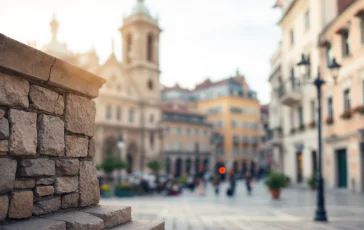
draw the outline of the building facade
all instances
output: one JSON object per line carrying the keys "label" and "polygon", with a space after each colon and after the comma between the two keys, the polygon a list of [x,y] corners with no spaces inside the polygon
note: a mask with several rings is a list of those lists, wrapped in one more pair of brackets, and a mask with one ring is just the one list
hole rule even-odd
{"label": "building facade", "polygon": [[[122,63],[115,57],[114,48],[113,52],[105,63],[100,65],[95,50],[82,54],[74,54],[68,50],[65,44],[58,42],[57,37],[58,23],[55,19],[51,21],[52,37],[51,42],[43,47],[44,51],[105,78],[106,82],[99,92],[99,97],[95,99],[96,109],[95,145],[96,149],[95,163],[100,164],[108,153],[119,155],[124,160],[128,162],[129,167],[128,171],[145,171],[147,161],[161,157],[161,142],[162,132],[159,126],[162,114],[161,109],[159,54],[159,36],[161,31],[157,19],[152,17],[149,10],[142,1],[137,1],[129,15],[124,18],[123,24],[119,30],[122,37]],[[117,143],[123,139],[124,147],[120,150]]]}
{"label": "building facade", "polygon": [[[322,28],[322,9],[321,5],[322,1],[310,0],[294,0],[292,1],[285,1],[279,25],[282,31],[281,52],[280,56],[281,62],[280,73],[281,71],[281,79],[279,79],[278,95],[280,103],[284,105],[281,110],[282,114],[283,149],[284,154],[283,161],[284,173],[288,175],[294,183],[304,183],[309,177],[315,173],[317,165],[317,148],[318,144],[316,127],[317,123],[317,110],[316,90],[312,83],[320,64],[318,42],[318,36]],[[310,60],[311,66],[303,73],[299,73],[297,65],[303,55]]]}
{"label": "building facade", "polygon": [[174,102],[163,104],[162,108],[163,118],[161,124],[163,128],[163,142],[164,146],[163,156],[166,168],[166,173],[179,177],[185,174],[191,174],[193,175],[203,170],[212,172],[214,163],[213,150],[211,145],[212,129],[212,125],[208,123],[206,117],[187,107],[186,105]]}
{"label": "building facade", "polygon": [[[271,109],[270,126],[273,130],[272,141],[275,145],[274,156],[275,168],[291,177],[293,183],[302,183],[317,170],[317,148],[318,144],[317,127],[317,92],[312,83],[317,74],[327,70],[328,60],[333,57],[333,49],[331,45],[331,37],[328,42],[318,41],[321,32],[327,33],[328,28],[335,22],[335,18],[355,1],[347,0],[283,0],[277,2],[276,6],[282,8],[282,16],[279,22],[282,32],[282,39],[280,46],[279,64],[273,69],[270,78],[272,90],[271,101],[270,105]],[[303,72],[299,73],[297,65],[301,58],[302,53],[309,61],[311,65]],[[336,173],[332,168],[331,172],[326,166],[325,177],[330,177],[330,181],[337,177]],[[332,98],[328,102],[332,108],[334,106]],[[324,155],[333,150],[329,146]],[[348,41],[347,37],[342,37],[341,41]],[[331,31],[329,36],[334,36],[335,33]],[[281,148],[276,144],[282,142]],[[344,158],[344,152],[340,156]],[[328,129],[327,133],[333,132]]]}
{"label": "building facade", "polygon": [[269,116],[270,118],[269,111],[269,104],[265,105],[262,105],[261,108],[261,122],[260,120],[261,128],[261,142],[259,152],[259,154],[257,158],[258,160],[258,165],[262,167],[268,167],[271,165],[273,153],[272,148],[270,145],[269,141],[271,137],[271,131],[269,125]]}
{"label": "building facade", "polygon": [[216,142],[214,147],[216,150],[218,166],[224,166],[229,170],[234,170],[238,172],[245,172],[249,170],[255,171],[259,152],[261,132],[260,127],[260,105],[255,91],[251,90],[244,78],[237,70],[236,76],[214,82],[208,79],[197,85],[193,90],[183,89],[177,85],[173,87],[165,87],[162,91],[162,97],[163,101],[171,101],[175,100],[184,101],[188,106],[196,109],[207,117],[208,122],[213,124],[214,131],[218,133],[220,137],[218,142]]}
{"label": "building facade", "polygon": [[268,134],[266,138],[266,148],[270,150],[272,155],[271,161],[271,165],[274,170],[279,172],[284,173],[284,157],[286,153],[283,144],[283,105],[280,100],[281,94],[281,89],[283,84],[282,75],[281,68],[282,70],[281,55],[281,42],[272,56],[270,60],[271,72],[269,77],[269,81],[271,89],[270,97],[269,110],[269,130]]}
{"label": "building facade", "polygon": [[334,58],[342,65],[335,84],[327,84],[324,90],[323,103],[324,141],[324,173],[327,185],[334,188],[347,188],[356,192],[364,192],[364,186],[364,109],[364,5],[364,1],[347,1],[346,4],[338,4],[337,11],[338,16],[331,21],[324,29],[320,37],[322,65],[321,70],[323,76],[327,81],[332,82],[333,76],[327,68],[329,62]]}

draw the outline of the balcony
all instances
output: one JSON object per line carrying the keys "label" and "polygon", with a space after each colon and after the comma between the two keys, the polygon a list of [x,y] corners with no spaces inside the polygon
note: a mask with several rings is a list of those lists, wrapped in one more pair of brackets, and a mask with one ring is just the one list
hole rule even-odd
{"label": "balcony", "polygon": [[271,130],[269,136],[269,137],[266,143],[269,145],[274,146],[280,146],[282,143],[282,138],[283,136],[281,130]]}
{"label": "balcony", "polygon": [[301,89],[302,89],[299,79],[291,78],[289,82],[290,83],[285,85],[289,87],[282,87],[279,89],[280,101],[282,104],[290,107],[294,107],[301,103],[302,97],[302,93]]}

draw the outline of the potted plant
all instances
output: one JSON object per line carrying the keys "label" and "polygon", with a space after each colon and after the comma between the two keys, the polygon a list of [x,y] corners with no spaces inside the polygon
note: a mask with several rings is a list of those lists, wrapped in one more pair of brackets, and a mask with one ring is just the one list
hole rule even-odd
{"label": "potted plant", "polygon": [[103,184],[100,189],[101,190],[100,193],[101,197],[105,198],[109,198],[113,196],[113,195],[112,191],[111,186],[110,186],[107,184]]}
{"label": "potted plant", "polygon": [[275,200],[280,198],[280,189],[284,187],[286,180],[284,175],[278,173],[272,172],[268,175],[268,176],[265,182],[271,193],[272,199],[274,199]]}
{"label": "potted plant", "polygon": [[300,131],[304,131],[305,129],[305,125],[304,124],[300,124],[299,129]]}
{"label": "potted plant", "polygon": [[308,125],[311,129],[315,128],[316,124],[315,125],[315,121],[311,121]]}
{"label": "potted plant", "polygon": [[284,186],[285,188],[289,186],[291,180],[289,176],[286,175],[284,176],[285,182]]}
{"label": "potted plant", "polygon": [[355,112],[361,114],[359,115],[363,115],[364,113],[364,105],[359,105],[361,106],[357,106],[354,111]]}
{"label": "potted plant", "polygon": [[276,131],[280,134],[282,134],[282,130],[283,132],[282,127],[281,128],[280,126],[276,128]]}
{"label": "potted plant", "polygon": [[333,124],[334,121],[332,116],[330,116],[326,118],[326,124],[329,125]]}
{"label": "potted plant", "polygon": [[352,111],[349,109],[345,111],[344,112],[341,116],[342,119],[347,120],[345,119],[350,119],[352,116]]}
{"label": "potted plant", "polygon": [[118,184],[115,188],[115,196],[120,197],[130,197],[134,195],[133,192],[134,186],[132,184],[122,183],[123,184]]}
{"label": "potted plant", "polygon": [[291,134],[294,134],[295,133],[295,129],[293,128],[291,128]]}
{"label": "potted plant", "polygon": [[307,182],[310,187],[312,190],[316,190],[316,185],[317,187],[316,180],[317,175],[315,172],[308,180]]}

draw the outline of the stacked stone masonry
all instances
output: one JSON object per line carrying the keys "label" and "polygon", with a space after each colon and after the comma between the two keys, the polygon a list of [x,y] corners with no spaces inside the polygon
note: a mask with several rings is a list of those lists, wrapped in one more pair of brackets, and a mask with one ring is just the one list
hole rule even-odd
{"label": "stacked stone masonry", "polygon": [[92,138],[94,134],[94,123],[96,110],[94,100],[104,80],[98,77],[0,34],[0,221],[4,222],[52,213],[61,209],[84,207],[98,204],[100,196],[95,166],[92,161],[94,154],[94,143]]}
{"label": "stacked stone masonry", "polygon": [[109,207],[97,206],[100,199],[100,191],[96,168],[92,160],[95,154],[94,130],[96,109],[93,99],[98,96],[98,91],[106,81],[101,78],[0,34],[0,229],[54,230],[79,229],[95,230],[107,228],[118,229],[164,230],[164,221],[131,221],[131,207]]}

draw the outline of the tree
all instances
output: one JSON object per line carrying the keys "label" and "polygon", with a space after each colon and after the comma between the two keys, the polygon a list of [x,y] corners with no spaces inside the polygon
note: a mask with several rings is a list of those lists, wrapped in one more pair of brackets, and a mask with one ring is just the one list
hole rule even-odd
{"label": "tree", "polygon": [[163,165],[162,162],[161,162],[158,160],[152,160],[147,163],[147,167],[157,175],[159,172],[159,171],[163,169]]}
{"label": "tree", "polygon": [[163,169],[164,166],[163,166],[162,162],[158,161],[160,160],[152,160],[147,163],[147,167],[156,175],[156,183],[158,188],[159,186],[159,171]]}
{"label": "tree", "polygon": [[112,152],[111,148],[108,148],[107,151],[107,156],[104,160],[101,165],[98,166],[98,169],[100,169],[104,171],[110,179],[110,177],[114,170],[119,170],[127,168],[127,164],[119,158],[115,156]]}

